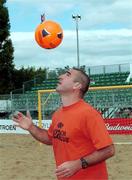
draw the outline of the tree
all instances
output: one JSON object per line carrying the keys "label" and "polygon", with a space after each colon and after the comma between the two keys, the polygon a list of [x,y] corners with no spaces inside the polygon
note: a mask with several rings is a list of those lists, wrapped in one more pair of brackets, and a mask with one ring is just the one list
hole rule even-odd
{"label": "tree", "polygon": [[13,57],[14,59],[13,54],[14,50],[11,39],[8,37],[10,37],[10,33],[9,31],[10,29],[9,16],[7,7],[5,6],[6,0],[0,0],[0,94],[5,94],[10,92],[10,90],[12,90],[14,85],[13,80],[13,74],[14,70]]}
{"label": "tree", "polygon": [[11,91],[14,93],[22,93],[23,91],[23,84],[24,86],[24,91],[29,91],[32,87],[37,85],[38,84],[42,84],[45,79],[46,79],[46,75],[47,69],[45,68],[41,68],[41,67],[37,69],[34,67],[30,67],[26,68],[22,67],[18,70],[19,69],[14,69],[14,77],[13,75],[14,83],[14,89]]}

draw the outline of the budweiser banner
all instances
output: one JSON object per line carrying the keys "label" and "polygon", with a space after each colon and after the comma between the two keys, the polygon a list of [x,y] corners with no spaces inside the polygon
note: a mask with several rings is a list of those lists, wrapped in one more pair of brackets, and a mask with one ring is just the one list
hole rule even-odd
{"label": "budweiser banner", "polygon": [[[104,119],[105,124],[109,133],[112,134],[123,134],[132,135],[132,119],[127,119],[115,118],[113,119]],[[0,119],[0,133],[8,133],[25,134],[29,134],[28,132],[20,128],[15,126],[12,120],[10,120]],[[46,129],[48,129],[51,123],[51,120],[42,120],[42,127]],[[39,126],[38,121],[39,120],[33,120],[34,124],[37,124],[35,125]]]}
{"label": "budweiser banner", "polygon": [[105,124],[109,133],[112,134],[132,134],[132,119],[116,118],[112,119],[107,119],[103,120],[105,121]]}

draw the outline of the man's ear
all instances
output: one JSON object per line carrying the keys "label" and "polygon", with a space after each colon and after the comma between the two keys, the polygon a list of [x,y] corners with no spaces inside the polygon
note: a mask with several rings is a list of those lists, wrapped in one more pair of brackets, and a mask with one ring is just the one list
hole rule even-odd
{"label": "man's ear", "polygon": [[74,85],[73,89],[75,90],[76,89],[81,89],[82,88],[82,84],[78,82],[77,81]]}

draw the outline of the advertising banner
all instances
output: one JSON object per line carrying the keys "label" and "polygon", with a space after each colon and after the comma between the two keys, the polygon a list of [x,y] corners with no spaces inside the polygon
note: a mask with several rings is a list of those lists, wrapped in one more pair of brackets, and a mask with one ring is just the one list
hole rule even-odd
{"label": "advertising banner", "polygon": [[[115,118],[113,119],[104,119],[105,124],[107,129],[110,134],[132,134],[132,119],[125,119],[119,118]],[[22,129],[16,126],[12,120],[8,120],[2,119],[0,121],[0,133],[7,133],[24,134],[29,134],[28,131]],[[51,123],[51,120],[43,120],[42,122],[42,126],[44,129],[48,129]],[[38,120],[33,120],[34,124],[38,126],[39,126],[38,124]]]}
{"label": "advertising banner", "polygon": [[105,124],[109,133],[112,134],[132,134],[132,119],[116,118],[112,119],[105,119]]}

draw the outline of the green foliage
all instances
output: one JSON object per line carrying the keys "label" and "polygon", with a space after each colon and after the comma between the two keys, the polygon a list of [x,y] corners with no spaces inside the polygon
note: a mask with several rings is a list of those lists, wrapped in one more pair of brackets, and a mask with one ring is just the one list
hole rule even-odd
{"label": "green foliage", "polygon": [[8,10],[4,5],[6,2],[6,0],[1,0],[0,3],[0,94],[4,94],[9,92],[14,86],[13,79],[13,73],[14,69],[13,58],[13,53],[14,51],[11,40],[9,38],[10,33],[9,31],[10,27],[9,18]]}
{"label": "green foliage", "polygon": [[44,68],[40,68],[36,69],[33,67],[29,67],[27,68],[21,67],[19,70],[17,69],[14,70],[14,75],[13,77],[15,86],[14,90],[15,89],[23,88],[22,87],[24,83],[27,87],[28,85],[31,86],[29,85],[33,86],[34,85],[30,83],[35,80],[39,81],[38,80],[38,79],[41,80],[41,79],[44,80],[46,79],[46,69]]}

